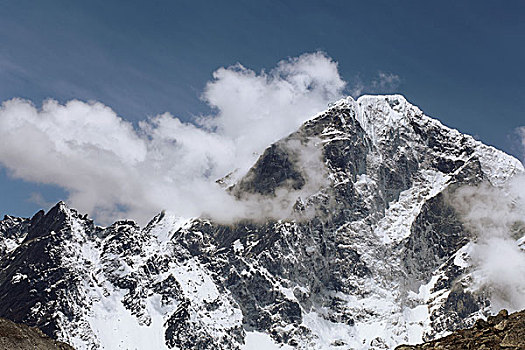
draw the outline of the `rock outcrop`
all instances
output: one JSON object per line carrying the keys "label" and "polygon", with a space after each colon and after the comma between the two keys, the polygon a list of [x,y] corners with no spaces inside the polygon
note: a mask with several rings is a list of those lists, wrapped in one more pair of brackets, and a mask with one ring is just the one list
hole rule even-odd
{"label": "rock outcrop", "polygon": [[525,349],[525,310],[513,313],[509,315],[506,310],[502,310],[495,316],[489,316],[486,321],[482,319],[477,320],[475,324],[472,328],[457,331],[445,337],[418,345],[412,346],[404,345],[396,347],[396,350],[457,350],[462,349],[491,350],[521,350]]}
{"label": "rock outcrop", "polygon": [[40,329],[22,324],[17,324],[9,320],[0,317],[0,350],[33,350],[37,349],[40,350],[74,350],[72,347],[62,342],[57,341],[50,338],[41,331]]}

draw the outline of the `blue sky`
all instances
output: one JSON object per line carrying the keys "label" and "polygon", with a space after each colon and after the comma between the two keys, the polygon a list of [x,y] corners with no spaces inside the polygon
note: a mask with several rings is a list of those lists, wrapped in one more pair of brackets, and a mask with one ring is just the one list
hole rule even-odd
{"label": "blue sky", "polygon": [[[448,125],[521,158],[522,154],[515,129],[525,124],[525,20],[525,3],[521,1],[442,1],[438,2],[408,1],[176,1],[18,1],[0,1],[0,101],[18,97],[28,99],[39,106],[44,99],[52,98],[62,103],[72,99],[99,101],[135,125],[148,116],[169,112],[184,121],[192,121],[195,116],[210,112],[210,106],[201,100],[206,84],[218,68],[240,63],[256,72],[272,69],[280,60],[310,52],[322,51],[338,63],[340,76],[348,83],[346,93],[350,95],[357,85],[362,87],[362,93],[401,93],[428,114]],[[57,187],[13,179],[3,167],[0,171],[0,214],[31,215],[44,204],[67,197],[67,192]],[[395,78],[392,84],[381,85],[377,76],[382,73]]]}

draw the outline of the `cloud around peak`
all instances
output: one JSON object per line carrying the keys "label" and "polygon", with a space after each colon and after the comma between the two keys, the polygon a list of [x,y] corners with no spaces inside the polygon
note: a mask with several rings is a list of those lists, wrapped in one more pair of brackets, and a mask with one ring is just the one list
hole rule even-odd
{"label": "cloud around peak", "polygon": [[235,169],[242,175],[267,146],[293,132],[307,119],[326,108],[328,103],[341,97],[346,84],[339,75],[337,64],[324,53],[316,52],[280,61],[271,71],[256,72],[238,64],[217,70],[206,86],[202,98],[215,110],[212,115],[201,116],[193,123],[186,123],[167,112],[139,122],[137,128],[119,116],[109,107],[97,102],[85,102],[74,100],[61,104],[54,100],[46,100],[38,110],[30,101],[17,98],[4,102],[0,109],[0,163],[7,168],[13,177],[39,183],[58,185],[69,193],[69,203],[80,210],[94,215],[103,223],[122,217],[131,217],[143,222],[164,208],[183,216],[196,216],[206,214],[224,219],[243,215],[243,208],[214,182]]}

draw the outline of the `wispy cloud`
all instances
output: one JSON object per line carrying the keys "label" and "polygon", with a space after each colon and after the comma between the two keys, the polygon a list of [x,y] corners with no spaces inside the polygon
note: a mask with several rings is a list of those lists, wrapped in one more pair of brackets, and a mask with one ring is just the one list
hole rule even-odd
{"label": "wispy cloud", "polygon": [[401,82],[401,78],[397,75],[392,73],[387,73],[379,71],[375,77],[367,81],[363,81],[363,80],[359,75],[355,78],[353,83],[349,89],[349,93],[354,97],[358,97],[364,93],[381,94],[385,94],[394,92],[399,86]]}
{"label": "wispy cloud", "polygon": [[377,78],[373,80],[371,86],[379,92],[390,92],[396,89],[399,85],[401,80],[399,76],[395,74],[391,73],[378,72]]}
{"label": "wispy cloud", "polygon": [[516,129],[516,131],[520,138],[521,144],[521,150],[522,160],[525,161],[525,126],[521,126]]}
{"label": "wispy cloud", "polygon": [[47,201],[44,197],[40,192],[32,192],[27,200],[27,201],[35,204],[39,206],[44,209],[50,208],[54,203]]}
{"label": "wispy cloud", "polygon": [[23,67],[7,57],[3,55],[0,55],[0,76],[5,75],[10,75],[27,76],[27,70],[23,68]]}

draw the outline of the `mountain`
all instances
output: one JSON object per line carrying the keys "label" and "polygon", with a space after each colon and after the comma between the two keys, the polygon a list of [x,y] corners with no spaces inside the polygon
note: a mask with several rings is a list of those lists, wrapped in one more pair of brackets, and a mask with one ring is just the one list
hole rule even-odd
{"label": "mountain", "polygon": [[296,132],[268,147],[244,177],[224,189],[251,208],[250,218],[222,223],[209,218],[181,218],[163,211],[142,228],[132,221],[119,221],[107,227],[98,227],[91,219],[60,202],[47,213],[40,211],[31,218],[5,217],[0,223],[0,316],[40,328],[44,333],[80,349],[258,349],[262,348],[339,349],[387,349],[403,343],[418,343],[473,324],[475,319],[490,314],[490,292],[472,286],[469,246],[476,236],[470,232],[450,199],[463,186],[487,183],[497,187],[525,170],[517,159],[440,124],[398,95],[344,98],[302,125]]}

